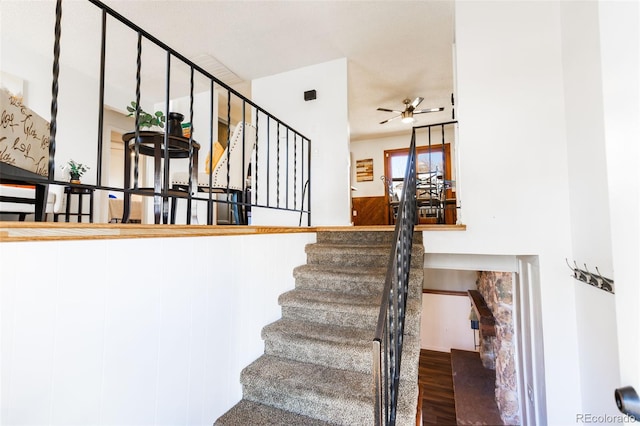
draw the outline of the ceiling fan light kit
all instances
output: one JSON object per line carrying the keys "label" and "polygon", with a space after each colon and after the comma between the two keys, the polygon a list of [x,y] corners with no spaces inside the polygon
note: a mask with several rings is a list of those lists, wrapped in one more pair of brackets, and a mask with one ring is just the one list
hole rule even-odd
{"label": "ceiling fan light kit", "polygon": [[384,124],[395,119],[400,118],[402,122],[408,124],[412,124],[416,122],[414,115],[418,114],[436,112],[443,111],[444,107],[417,110],[416,107],[425,99],[421,97],[417,97],[412,101],[408,98],[403,101],[405,105],[404,111],[394,110],[379,107],[377,111],[392,112],[398,114],[398,115],[386,120],[379,123]]}

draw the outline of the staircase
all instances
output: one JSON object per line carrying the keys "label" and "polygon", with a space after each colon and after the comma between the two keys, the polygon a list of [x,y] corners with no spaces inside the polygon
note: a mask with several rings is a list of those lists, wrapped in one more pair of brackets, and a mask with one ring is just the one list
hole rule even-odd
{"label": "staircase", "polygon": [[[354,231],[318,231],[317,242],[306,247],[307,263],[294,269],[295,289],[279,296],[283,318],[263,328],[262,337],[265,342],[265,353],[242,371],[240,380],[243,387],[243,399],[216,421],[214,425],[370,425],[374,423],[373,411],[372,344],[393,236],[389,231]],[[415,233],[412,253],[409,294],[402,361],[397,425],[415,425],[418,395],[419,332],[423,271],[422,233]]]}

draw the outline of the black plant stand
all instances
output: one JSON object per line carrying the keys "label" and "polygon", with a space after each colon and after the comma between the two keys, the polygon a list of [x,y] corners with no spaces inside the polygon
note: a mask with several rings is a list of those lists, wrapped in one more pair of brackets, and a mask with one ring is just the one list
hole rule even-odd
{"label": "black plant stand", "polygon": [[[163,180],[162,160],[165,156],[165,138],[168,142],[168,159],[191,159],[191,178],[192,184],[189,192],[193,195],[197,192],[198,158],[198,153],[200,146],[197,142],[184,137],[169,135],[161,132],[151,131],[139,131],[137,142],[135,132],[125,133],[122,137],[126,147],[125,153],[124,188],[125,186],[122,223],[128,223],[129,219],[132,193],[149,196],[154,195],[154,216],[156,224],[162,223],[167,224],[169,217],[169,187],[163,183],[169,182],[169,170],[170,160],[166,165],[167,176]],[[135,152],[136,146],[140,155],[154,157],[154,188],[140,188],[135,184],[132,188],[131,166],[132,158],[128,151]],[[197,222],[196,209],[189,208],[191,215],[187,218],[188,223]]]}

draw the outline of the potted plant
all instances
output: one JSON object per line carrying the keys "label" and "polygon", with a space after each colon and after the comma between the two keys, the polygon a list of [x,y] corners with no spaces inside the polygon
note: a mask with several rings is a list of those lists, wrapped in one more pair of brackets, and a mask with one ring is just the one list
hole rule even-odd
{"label": "potted plant", "polygon": [[135,116],[136,110],[140,111],[139,112],[139,128],[150,128],[153,126],[157,126],[164,129],[164,124],[166,119],[162,111],[156,111],[153,115],[148,113],[141,108],[139,108],[136,102],[132,101],[130,106],[125,107],[129,113],[128,117]]}
{"label": "potted plant", "polygon": [[70,183],[77,184],[81,183],[80,179],[83,174],[90,168],[82,163],[78,163],[71,159],[66,165],[62,166],[63,170],[67,171],[70,177]]}

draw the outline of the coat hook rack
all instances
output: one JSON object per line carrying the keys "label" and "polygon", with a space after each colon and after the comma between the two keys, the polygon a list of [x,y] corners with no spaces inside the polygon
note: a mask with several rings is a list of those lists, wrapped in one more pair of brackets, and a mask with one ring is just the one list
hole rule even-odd
{"label": "coat hook rack", "polygon": [[584,264],[584,269],[579,268],[576,262],[574,261],[572,266],[567,259],[565,259],[566,263],[573,272],[572,277],[580,281],[605,291],[614,294],[613,288],[614,280],[603,276],[602,275],[597,267],[595,267],[596,273],[593,273],[589,271],[586,264]]}

